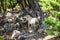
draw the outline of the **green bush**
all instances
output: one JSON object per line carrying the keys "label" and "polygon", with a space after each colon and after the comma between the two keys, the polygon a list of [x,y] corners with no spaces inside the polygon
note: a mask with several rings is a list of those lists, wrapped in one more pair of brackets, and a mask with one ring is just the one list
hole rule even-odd
{"label": "green bush", "polygon": [[4,10],[5,12],[7,8],[12,8],[16,6],[17,4],[17,0],[0,0],[0,12],[4,13]]}
{"label": "green bush", "polygon": [[50,15],[48,18],[44,18],[44,23],[49,24],[49,27],[46,29],[47,33],[47,34],[51,35],[60,36],[60,0],[40,0],[39,4],[41,5],[41,9],[43,12],[47,12],[51,14]]}
{"label": "green bush", "polygon": [[0,36],[0,40],[4,40],[4,37]]}

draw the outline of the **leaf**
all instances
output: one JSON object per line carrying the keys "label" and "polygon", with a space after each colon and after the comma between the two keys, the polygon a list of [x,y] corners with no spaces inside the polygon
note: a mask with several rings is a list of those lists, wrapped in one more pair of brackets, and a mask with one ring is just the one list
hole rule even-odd
{"label": "leaf", "polygon": [[56,37],[60,37],[60,32],[56,31],[54,31],[54,34]]}
{"label": "leaf", "polygon": [[48,33],[48,35],[54,35],[54,33],[50,30],[46,33]]}

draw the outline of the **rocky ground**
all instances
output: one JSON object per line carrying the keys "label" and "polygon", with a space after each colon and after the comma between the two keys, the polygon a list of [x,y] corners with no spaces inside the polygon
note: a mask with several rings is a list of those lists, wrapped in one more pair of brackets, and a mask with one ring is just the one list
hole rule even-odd
{"label": "rocky ground", "polygon": [[[44,30],[42,30],[40,28],[36,31],[36,29],[37,27],[33,27],[33,26],[36,26],[36,24],[38,24],[37,22],[36,24],[33,24],[33,22],[31,23],[32,25],[29,25],[29,27],[28,27],[28,20],[31,20],[32,17],[29,15],[26,16],[24,13],[25,16],[24,16],[23,15],[21,16],[21,14],[20,13],[22,13],[23,14],[23,12],[19,12],[20,10],[17,11],[15,10],[15,11],[13,11],[13,13],[10,12],[12,10],[8,9],[8,11],[6,11],[6,14],[3,15],[3,14],[0,14],[0,19],[1,21],[0,21],[0,36],[3,36],[4,37],[4,40],[60,40],[60,38],[57,38],[55,36],[49,36],[46,34],[46,32],[44,32]],[[18,35],[17,37],[11,38],[12,36],[15,33],[13,32],[14,30],[18,30],[15,32],[16,33],[15,36]],[[45,25],[42,25],[42,26],[45,26]],[[31,28],[31,30],[28,29]],[[35,20],[34,23],[35,23]],[[46,16],[46,15],[44,14]],[[21,17],[20,16],[21,16]],[[37,19],[37,18],[36,18]],[[31,26],[31,27],[30,26]],[[18,32],[17,31],[18,31]],[[19,33],[20,32],[20,33]],[[19,34],[19,35],[18,34]]]}

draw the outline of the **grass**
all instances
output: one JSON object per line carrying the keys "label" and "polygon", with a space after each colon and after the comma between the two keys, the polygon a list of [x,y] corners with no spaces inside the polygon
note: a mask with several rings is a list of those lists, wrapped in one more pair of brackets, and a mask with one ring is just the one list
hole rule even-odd
{"label": "grass", "polygon": [[0,40],[4,40],[4,37],[2,36],[0,36]]}

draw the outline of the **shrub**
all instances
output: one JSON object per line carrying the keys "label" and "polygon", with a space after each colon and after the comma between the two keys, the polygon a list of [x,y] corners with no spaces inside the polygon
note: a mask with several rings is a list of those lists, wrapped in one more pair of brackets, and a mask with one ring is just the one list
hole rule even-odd
{"label": "shrub", "polygon": [[60,36],[60,0],[40,0],[39,4],[41,5],[41,10],[44,12],[49,12],[50,14],[51,15],[47,18],[44,18],[44,23],[49,24],[49,27],[46,29],[47,33],[47,34],[51,35]]}
{"label": "shrub", "polygon": [[0,36],[0,40],[4,40],[4,37]]}

